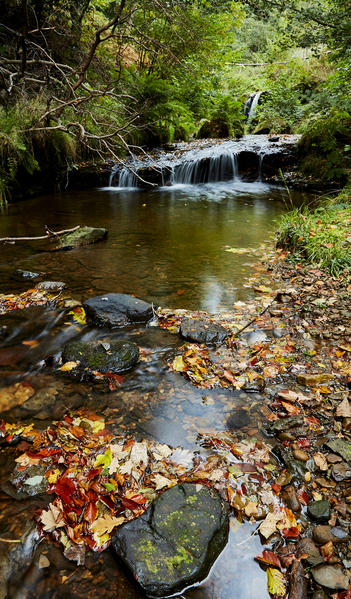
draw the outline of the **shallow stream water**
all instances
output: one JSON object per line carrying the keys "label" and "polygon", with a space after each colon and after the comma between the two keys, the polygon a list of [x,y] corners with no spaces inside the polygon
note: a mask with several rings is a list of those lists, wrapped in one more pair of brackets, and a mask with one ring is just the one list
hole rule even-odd
{"label": "shallow stream water", "polygon": [[[43,234],[45,224],[54,230],[68,229],[77,225],[104,227],[110,231],[105,241],[71,251],[53,251],[55,244],[44,241],[32,241],[0,246],[0,293],[20,293],[34,286],[38,280],[65,281],[71,297],[81,300],[108,292],[133,294],[157,306],[214,312],[230,311],[234,302],[253,298],[255,292],[244,284],[258,258],[254,253],[233,254],[225,250],[232,247],[257,249],[270,242],[275,219],[285,210],[286,190],[265,184],[236,182],[195,186],[175,186],[148,191],[108,188],[46,196],[9,206],[0,213],[0,236],[33,236]],[[260,438],[262,427],[258,410],[268,400],[262,395],[224,390],[199,390],[179,374],[169,372],[168,366],[181,342],[179,336],[157,328],[134,327],[112,330],[69,325],[64,311],[36,307],[0,315],[0,328],[6,326],[7,335],[0,343],[0,388],[18,381],[27,381],[36,389],[36,395],[21,406],[0,414],[8,422],[34,422],[35,428],[44,429],[53,419],[62,417],[66,410],[88,406],[104,416],[109,429],[116,434],[130,434],[197,451],[197,433],[227,429],[226,420],[233,407],[243,407],[251,417],[251,424],[238,432],[238,438]],[[73,597],[142,598],[108,551],[99,555],[89,553],[86,566],[78,568],[64,557],[57,547],[41,543],[33,555],[34,536],[30,515],[43,504],[41,499],[16,502],[0,492],[0,537],[7,533],[23,542],[14,547],[0,542],[2,555],[0,567],[11,569],[8,599]],[[69,375],[43,363],[48,355],[59,356],[66,341],[78,336],[88,339],[123,338],[135,341],[144,351],[140,363],[125,376],[121,388],[111,392],[104,384],[76,381]],[[183,593],[185,599],[267,599],[266,576],[252,557],[262,549],[258,536],[240,544],[251,535],[252,527],[249,523],[240,524],[233,518],[228,544],[205,582]],[[15,466],[11,452],[0,451],[0,472],[2,481]],[[16,269],[33,271],[41,275],[33,282],[17,281],[13,274]],[[40,552],[49,559],[50,567],[39,569],[38,562]],[[293,201],[299,205],[305,198],[293,191]],[[37,341],[32,346],[22,341]]]}

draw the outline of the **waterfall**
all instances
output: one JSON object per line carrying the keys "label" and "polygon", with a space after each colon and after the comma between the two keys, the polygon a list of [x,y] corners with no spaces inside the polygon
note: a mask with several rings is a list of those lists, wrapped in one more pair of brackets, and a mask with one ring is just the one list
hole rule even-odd
{"label": "waterfall", "polygon": [[170,181],[173,184],[196,184],[213,183],[228,180],[233,180],[238,178],[238,164],[237,155],[227,151],[220,153],[220,148],[216,148],[216,152],[212,150],[211,154],[207,151],[200,151],[192,153],[182,164],[175,166],[172,173]]}
{"label": "waterfall", "polygon": [[117,187],[120,188],[137,188],[138,186],[138,179],[136,175],[126,167],[123,167],[119,174],[118,184]]}
{"label": "waterfall", "polygon": [[257,106],[262,92],[257,92],[254,96],[251,103],[248,116],[249,119],[253,118]]}
{"label": "waterfall", "polygon": [[266,154],[260,154],[258,155],[259,159],[259,168],[258,179],[256,179],[260,182],[262,182],[262,168],[265,155]]}

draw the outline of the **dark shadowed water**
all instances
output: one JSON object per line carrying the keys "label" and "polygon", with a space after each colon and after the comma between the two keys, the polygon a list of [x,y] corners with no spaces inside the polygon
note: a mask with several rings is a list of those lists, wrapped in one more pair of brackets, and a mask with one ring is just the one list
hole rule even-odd
{"label": "dark shadowed water", "polygon": [[[236,301],[252,298],[255,291],[243,285],[252,272],[250,265],[259,259],[254,253],[234,254],[225,250],[232,247],[256,249],[270,241],[275,219],[284,211],[287,194],[284,188],[270,187],[262,183],[248,184],[237,182],[200,186],[181,186],[145,191],[112,188],[45,196],[10,206],[0,213],[0,236],[33,236],[43,234],[45,224],[55,230],[68,229],[77,225],[104,227],[110,231],[105,241],[71,251],[53,252],[54,245],[44,241],[19,242],[14,245],[0,245],[0,293],[19,293],[33,287],[33,283],[18,282],[12,275],[17,268],[42,273],[42,280],[65,281],[73,298],[80,300],[107,292],[132,294],[162,307],[228,311]],[[67,325],[64,312],[32,307],[0,316],[0,326],[7,326],[8,335],[0,344],[0,350],[13,351],[13,362],[4,360],[0,366],[1,387],[20,381],[30,382],[37,392],[30,402],[6,412],[0,406],[0,416],[9,422],[34,422],[36,427],[44,428],[55,418],[61,417],[66,408],[89,406],[105,416],[109,428],[117,434],[125,433],[195,450],[198,431],[226,430],[226,420],[233,407],[244,406],[251,418],[251,424],[237,434],[239,440],[244,437],[259,438],[262,425],[257,409],[267,401],[263,396],[220,389],[205,391],[194,387],[179,374],[169,372],[167,364],[182,343],[179,337],[163,330],[139,326],[114,331]],[[16,538],[23,538],[19,547],[0,543],[2,555],[0,567],[10,567],[9,597],[18,599],[45,598],[142,598],[124,575],[108,551],[101,555],[89,554],[86,567],[79,568],[61,556],[61,550],[46,544],[40,545],[32,559],[30,517],[39,504],[37,499],[18,503],[0,493],[0,534],[10,533]],[[75,336],[82,336],[86,339],[125,338],[135,341],[144,351],[144,359],[130,372],[126,374],[121,388],[111,393],[104,384],[77,381],[53,367],[45,367],[43,360],[49,355],[59,356],[64,344]],[[232,519],[229,543],[206,581],[198,587],[184,592],[185,599],[267,599],[266,576],[252,557],[262,549],[258,536],[238,545],[252,534],[252,526]],[[0,472],[2,481],[14,467],[13,458],[0,451]],[[50,561],[50,568],[37,569],[38,552],[42,551]],[[294,191],[294,201],[301,204],[303,197]],[[38,344],[31,346],[22,342],[36,339]]]}

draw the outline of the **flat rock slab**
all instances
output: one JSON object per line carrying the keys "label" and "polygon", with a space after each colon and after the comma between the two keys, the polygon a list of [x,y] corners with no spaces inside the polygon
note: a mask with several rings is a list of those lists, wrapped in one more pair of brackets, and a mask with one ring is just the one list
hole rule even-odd
{"label": "flat rock slab", "polygon": [[50,293],[57,293],[63,291],[67,286],[64,282],[52,281],[45,281],[38,284],[37,284],[35,288],[39,291],[44,291]]}
{"label": "flat rock slab", "polygon": [[180,331],[183,337],[197,343],[213,344],[217,343],[221,343],[231,334],[224,327],[211,323],[194,319],[184,319],[180,326]]}
{"label": "flat rock slab", "polygon": [[83,306],[89,320],[98,325],[113,327],[121,327],[130,324],[147,322],[153,317],[152,305],[144,301],[125,294],[120,294],[110,293],[89,299],[84,302]]}
{"label": "flat rock slab", "polygon": [[349,577],[345,575],[339,567],[335,565],[319,565],[311,570],[312,575],[316,583],[329,589],[335,590],[338,589],[342,589],[347,590],[349,582]]}
{"label": "flat rock slab", "polygon": [[60,242],[56,249],[71,249],[93,243],[97,242],[106,238],[108,234],[107,230],[103,228],[81,227],[81,228],[73,232],[66,235],[60,239]]}
{"label": "flat rock slab", "polygon": [[332,452],[339,454],[342,458],[348,462],[350,462],[351,460],[351,443],[345,439],[336,439],[325,444]]}
{"label": "flat rock slab", "polygon": [[162,494],[148,509],[142,516],[119,527],[112,538],[112,545],[118,557],[121,558],[139,586],[148,597],[166,597],[180,592],[189,586],[204,579],[208,574],[212,565],[227,543],[228,531],[228,506],[215,491],[203,486],[198,490],[196,485],[186,483],[175,486]]}
{"label": "flat rock slab", "polygon": [[313,530],[313,539],[318,543],[323,545],[329,542],[336,544],[345,542],[349,540],[349,535],[345,530],[340,527],[332,527],[329,525],[318,525]]}
{"label": "flat rock slab", "polygon": [[119,340],[103,344],[98,342],[92,343],[88,343],[81,341],[68,343],[64,348],[62,355],[63,362],[80,362],[79,366],[85,368],[97,371],[103,374],[110,372],[117,373],[125,371],[131,368],[139,361],[139,348],[135,343]]}

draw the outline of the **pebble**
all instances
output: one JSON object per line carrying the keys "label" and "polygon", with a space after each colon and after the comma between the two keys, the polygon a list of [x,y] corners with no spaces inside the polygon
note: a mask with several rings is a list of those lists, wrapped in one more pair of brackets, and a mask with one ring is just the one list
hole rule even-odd
{"label": "pebble", "polygon": [[301,505],[296,492],[295,488],[291,485],[284,488],[282,492],[282,498],[285,503],[290,510],[294,512],[297,512],[301,510]]}
{"label": "pebble", "polygon": [[326,479],[322,477],[318,477],[313,480],[320,486],[320,487],[330,489],[335,488],[336,484],[336,482],[332,480]]}
{"label": "pebble", "polygon": [[325,455],[325,456],[328,462],[329,463],[333,464],[338,463],[342,461],[342,458],[335,454],[329,453]]}
{"label": "pebble", "polygon": [[308,454],[302,450],[300,449],[296,449],[293,451],[293,455],[295,459],[306,462],[309,458]]}
{"label": "pebble", "polygon": [[297,375],[297,382],[300,384],[307,386],[314,386],[318,384],[326,382],[334,378],[333,374],[329,373],[317,374],[310,374],[302,373]]}
{"label": "pebble", "polygon": [[283,441],[292,442],[296,439],[295,438],[292,434],[283,432],[278,435],[279,440]]}
{"label": "pebble", "polygon": [[318,525],[313,530],[313,539],[318,543],[324,545],[330,541],[334,544],[345,542],[349,540],[349,536],[347,532],[343,529],[339,527],[332,527],[329,525]]}
{"label": "pebble", "polygon": [[233,429],[243,428],[243,427],[247,426],[250,422],[250,418],[244,410],[239,410],[232,413],[227,420],[227,424],[228,428]]}
{"label": "pebble", "polygon": [[349,417],[344,417],[342,423],[342,427],[347,430],[351,429],[351,418]]}

